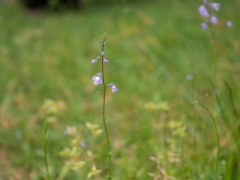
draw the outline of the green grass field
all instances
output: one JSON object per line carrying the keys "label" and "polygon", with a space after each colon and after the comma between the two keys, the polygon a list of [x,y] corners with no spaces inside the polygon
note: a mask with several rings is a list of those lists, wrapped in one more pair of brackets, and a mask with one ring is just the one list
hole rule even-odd
{"label": "green grass field", "polygon": [[[97,92],[101,91],[102,86],[95,86],[92,81],[92,77],[102,70],[99,64],[91,64],[91,60],[100,55],[101,47],[99,42],[106,31],[108,42],[105,49],[105,57],[110,61],[106,66],[105,76],[107,83],[114,82],[120,91],[113,93],[107,88],[106,101],[106,118],[112,150],[113,180],[217,180],[240,180],[240,104],[240,40],[239,1],[235,0],[228,2],[221,0],[221,8],[218,13],[219,23],[211,29],[215,39],[210,38],[207,32],[203,32],[200,25],[202,21],[197,9],[203,1],[173,1],[161,0],[146,3],[126,4],[97,8],[92,8],[77,12],[56,13],[52,12],[27,12],[17,4],[0,4],[0,11],[0,148],[0,180],[38,180],[45,179],[44,148],[43,144],[45,123],[43,103],[50,98],[54,101],[52,107],[58,109],[58,113],[52,116],[48,136],[49,166],[52,180],[86,180],[94,164],[101,172],[91,177],[90,179],[102,180],[106,178],[108,168],[106,139],[103,126],[101,114],[102,108],[102,98]],[[199,105],[191,106],[195,100],[207,107],[216,122],[219,136],[218,178],[216,176],[216,163],[218,151],[217,138],[210,114]],[[78,128],[70,135],[63,134],[67,127]],[[85,122],[98,125],[100,129],[90,129]],[[225,20],[231,20],[234,25],[230,28],[225,26]],[[84,161],[85,165],[79,170],[75,162]],[[80,147],[79,142],[85,143],[87,147]],[[192,80],[186,80],[186,75],[191,75]]]}

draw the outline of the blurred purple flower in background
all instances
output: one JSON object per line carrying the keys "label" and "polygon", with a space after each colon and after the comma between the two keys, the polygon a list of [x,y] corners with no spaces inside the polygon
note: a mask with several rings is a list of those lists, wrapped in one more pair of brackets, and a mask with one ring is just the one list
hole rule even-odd
{"label": "blurred purple flower in background", "polygon": [[203,31],[204,31],[208,28],[208,24],[205,22],[204,21],[201,25]]}
{"label": "blurred purple flower in background", "polygon": [[228,27],[232,27],[232,22],[231,21],[227,21],[226,24]]}
{"label": "blurred purple flower in background", "polygon": [[203,0],[204,4],[207,4],[209,2],[207,0]]}
{"label": "blurred purple flower in background", "polygon": [[79,143],[82,148],[86,148],[87,146],[85,142],[81,141]]}
{"label": "blurred purple flower in background", "polygon": [[209,4],[211,8],[212,8],[217,11],[219,11],[220,7],[220,3],[212,3],[210,2]]}
{"label": "blurred purple flower in background", "polygon": [[188,81],[194,78],[193,77],[191,74],[187,74],[186,76],[186,80],[188,80]]}
{"label": "blurred purple flower in background", "polygon": [[97,62],[97,61],[98,60],[94,59],[90,62],[93,64]]}
{"label": "blurred purple flower in background", "polygon": [[204,5],[201,5],[198,10],[200,15],[203,17],[209,17],[210,15],[207,9]]}
{"label": "blurred purple flower in background", "polygon": [[66,135],[69,133],[67,128],[66,130],[65,128],[64,133]]}
{"label": "blurred purple flower in background", "polygon": [[[209,25],[209,23],[214,24],[214,25],[218,24],[218,20],[217,16],[212,14],[212,10],[219,11],[220,9],[221,4],[217,2],[208,2],[208,0],[203,0],[203,5],[200,5],[198,9],[199,14],[203,17],[205,22],[201,23],[201,27],[203,31],[206,31],[208,29]],[[228,27],[232,27],[232,22],[230,21],[226,21],[226,26]]]}
{"label": "blurred purple flower in background", "polygon": [[209,20],[212,24],[217,24],[218,22],[218,18],[217,20],[216,16],[211,16]]}
{"label": "blurred purple flower in background", "polygon": [[102,60],[105,62],[103,63],[108,63],[110,61],[106,59]]}
{"label": "blurred purple flower in background", "polygon": [[220,94],[220,91],[219,90],[215,90],[215,94],[218,95]]}

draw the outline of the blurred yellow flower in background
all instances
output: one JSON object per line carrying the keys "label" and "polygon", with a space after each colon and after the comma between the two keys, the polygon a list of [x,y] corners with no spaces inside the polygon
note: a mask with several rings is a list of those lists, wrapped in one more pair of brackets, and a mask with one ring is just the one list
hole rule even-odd
{"label": "blurred yellow flower in background", "polygon": [[169,109],[169,104],[168,106],[167,102],[165,102],[155,103],[151,101],[151,102],[145,104],[144,107],[145,109],[150,110],[159,110],[168,111]]}

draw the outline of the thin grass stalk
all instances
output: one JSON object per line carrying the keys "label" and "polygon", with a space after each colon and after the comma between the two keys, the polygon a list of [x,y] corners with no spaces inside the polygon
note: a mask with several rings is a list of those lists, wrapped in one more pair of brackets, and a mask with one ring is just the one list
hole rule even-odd
{"label": "thin grass stalk", "polygon": [[47,180],[51,180],[50,175],[49,169],[48,154],[47,138],[48,134],[49,125],[48,118],[45,122],[44,138],[44,157],[46,172],[46,178]]}
{"label": "thin grass stalk", "polygon": [[213,123],[217,139],[217,155],[216,159],[215,172],[215,179],[218,180],[218,172],[219,156],[220,147],[219,142],[219,136],[217,127],[216,122],[213,116],[207,107],[202,104],[201,104],[197,102],[193,102],[192,104],[194,105],[196,104],[202,107],[207,111],[211,118]]}

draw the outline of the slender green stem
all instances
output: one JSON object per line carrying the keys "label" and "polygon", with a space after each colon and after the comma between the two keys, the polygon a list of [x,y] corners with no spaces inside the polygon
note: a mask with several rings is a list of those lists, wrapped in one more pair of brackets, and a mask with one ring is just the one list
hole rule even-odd
{"label": "slender green stem", "polygon": [[[209,28],[209,35],[211,46],[212,46],[213,58],[214,63],[213,67],[212,71],[213,69],[213,77],[216,78],[217,81],[217,71],[218,73],[217,60],[216,52],[215,37],[214,28],[211,22],[209,21],[208,23],[210,27]],[[208,10],[212,16],[212,12],[211,8],[208,7]]]}
{"label": "slender green stem", "polygon": [[215,39],[214,34],[211,26],[210,29],[210,40],[212,48],[214,62],[213,71],[213,77],[216,78],[217,81],[217,75],[218,71],[217,62],[216,50]]}
{"label": "slender green stem", "polygon": [[237,120],[239,119],[239,117],[236,106],[235,106],[233,94],[232,89],[228,83],[226,82],[228,81],[224,81],[224,83],[228,91],[229,99],[230,97],[230,102],[231,104],[230,105],[232,106],[233,112],[234,115]]}
{"label": "slender green stem", "polygon": [[111,158],[112,154],[110,148],[110,143],[109,138],[108,131],[106,123],[105,106],[105,100],[106,88],[104,72],[104,49],[106,41],[105,34],[104,35],[104,36],[101,42],[102,48],[101,60],[102,62],[102,73],[103,95],[102,93],[103,101],[102,110],[103,122],[106,135],[107,142],[108,154],[109,170],[108,180],[111,180],[112,178],[112,173]]}
{"label": "slender green stem", "polygon": [[219,153],[220,149],[219,142],[219,136],[217,127],[216,122],[213,116],[207,107],[202,104],[201,104],[197,102],[193,102],[192,104],[194,105],[196,104],[204,108],[209,114],[210,115],[214,126],[217,139],[217,151],[216,164],[215,168],[216,174],[215,179],[218,180],[218,167],[219,161],[218,163],[219,159]]}
{"label": "slender green stem", "polygon": [[48,180],[52,179],[50,177],[49,169],[48,158],[48,153],[47,149],[48,150],[47,142],[47,138],[49,126],[48,118],[45,122],[45,126],[44,137],[44,157],[45,161],[46,175],[46,179]]}
{"label": "slender green stem", "polygon": [[69,170],[69,167],[65,165],[61,171],[57,179],[58,180],[63,180],[64,178],[67,174]]}

